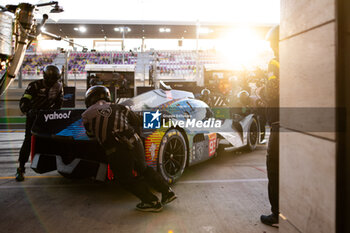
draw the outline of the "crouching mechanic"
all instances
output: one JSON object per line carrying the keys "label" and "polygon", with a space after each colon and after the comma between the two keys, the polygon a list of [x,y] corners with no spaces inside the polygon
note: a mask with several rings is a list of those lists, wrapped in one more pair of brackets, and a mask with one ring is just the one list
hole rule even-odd
{"label": "crouching mechanic", "polygon": [[61,108],[63,102],[63,98],[62,83],[60,82],[61,74],[60,70],[57,66],[49,65],[44,68],[43,73],[43,79],[37,80],[29,83],[20,101],[20,109],[26,116],[26,123],[25,138],[19,153],[19,166],[17,169],[16,177],[16,181],[24,181],[25,164],[28,160],[30,152],[31,144],[31,130],[36,117],[37,112],[40,110],[57,109]]}
{"label": "crouching mechanic", "polygon": [[[136,208],[141,211],[148,211],[157,212],[162,210],[162,205],[166,204],[176,199],[176,195],[161,176],[153,168],[146,166],[143,143],[138,134],[142,125],[139,117],[132,111],[123,105],[111,103],[110,94],[108,88],[98,85],[89,88],[86,93],[85,97],[85,101],[87,109],[82,115],[83,122],[86,132],[89,137],[94,137],[104,149],[108,162],[111,167],[113,172],[121,186],[139,198],[142,202],[137,204]],[[162,199],[160,203],[158,199],[150,190],[149,186],[162,194]],[[137,171],[137,176],[133,175],[133,171]]]}

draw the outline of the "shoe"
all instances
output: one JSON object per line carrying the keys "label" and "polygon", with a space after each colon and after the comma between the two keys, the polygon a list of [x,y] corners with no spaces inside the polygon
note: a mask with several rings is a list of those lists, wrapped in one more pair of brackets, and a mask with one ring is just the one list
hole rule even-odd
{"label": "shoe", "polygon": [[261,215],[260,218],[261,222],[264,224],[275,227],[278,227],[278,215],[271,213],[273,214],[267,215]]}
{"label": "shoe", "polygon": [[15,177],[16,181],[20,182],[24,180],[24,176],[25,170],[24,168],[17,168],[17,169]]}
{"label": "shoe", "polygon": [[177,197],[176,195],[170,187],[167,192],[162,194],[162,198],[161,201],[162,205],[164,205],[169,203],[176,199]]}
{"label": "shoe", "polygon": [[163,207],[161,203],[158,201],[154,201],[150,203],[148,203],[142,202],[138,204],[137,204],[136,208],[138,209],[136,210],[147,212],[159,212],[161,211]]}

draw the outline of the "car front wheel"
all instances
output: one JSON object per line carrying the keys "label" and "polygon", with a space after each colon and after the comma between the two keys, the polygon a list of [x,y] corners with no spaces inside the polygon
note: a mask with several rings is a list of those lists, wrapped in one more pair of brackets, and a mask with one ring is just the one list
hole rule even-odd
{"label": "car front wheel", "polygon": [[247,136],[247,146],[246,146],[249,151],[252,151],[256,149],[258,143],[259,133],[257,120],[254,118],[253,117],[251,124],[250,124]]}
{"label": "car front wheel", "polygon": [[188,154],[185,138],[179,130],[175,129],[171,129],[166,133],[162,139],[159,151],[158,162],[158,169],[163,178],[170,184],[176,182],[182,174],[185,168],[187,159],[187,152]]}

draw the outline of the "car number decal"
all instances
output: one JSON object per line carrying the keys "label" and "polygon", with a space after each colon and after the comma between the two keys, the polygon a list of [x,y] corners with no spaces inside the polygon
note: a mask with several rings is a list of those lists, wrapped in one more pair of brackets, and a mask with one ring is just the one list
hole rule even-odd
{"label": "car number decal", "polygon": [[213,133],[208,135],[209,139],[209,156],[213,156],[215,154],[216,150],[217,141],[217,137],[216,133]]}

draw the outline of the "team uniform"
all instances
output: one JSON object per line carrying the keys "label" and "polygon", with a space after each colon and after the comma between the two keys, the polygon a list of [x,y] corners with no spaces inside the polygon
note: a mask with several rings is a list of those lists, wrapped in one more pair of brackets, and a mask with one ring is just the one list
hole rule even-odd
{"label": "team uniform", "polygon": [[271,127],[271,131],[267,151],[267,170],[269,182],[268,185],[268,193],[271,206],[271,210],[274,215],[278,216],[279,212],[279,61],[275,58],[270,61],[268,69],[269,75],[266,87],[266,94],[268,108],[267,109],[267,119]]}
{"label": "team uniform", "polygon": [[25,164],[28,160],[30,152],[31,140],[31,130],[36,117],[37,112],[40,110],[57,109],[61,108],[63,101],[63,96],[62,85],[60,82],[56,82],[53,86],[50,87],[46,85],[43,79],[31,82],[26,89],[20,101],[20,110],[26,114],[26,123],[25,138],[20,151],[19,158],[20,168],[24,171]]}
{"label": "team uniform", "polygon": [[[142,202],[136,208],[143,210],[143,206],[152,203],[157,206],[144,211],[157,211],[161,209],[161,205],[158,201],[158,198],[149,190],[149,186],[162,193],[165,200],[162,199],[163,204],[172,201],[166,197],[170,192],[173,193],[162,177],[152,168],[147,166],[145,162],[144,149],[142,141],[139,136],[141,124],[141,120],[135,113],[125,106],[117,104],[112,104],[104,100],[98,100],[95,104],[91,105],[82,115],[83,122],[87,135],[95,138],[104,149],[107,156],[107,159],[118,182],[127,190],[139,198]],[[137,171],[137,176],[132,172]],[[174,199],[177,197],[174,195]]]}
{"label": "team uniform", "polygon": [[268,65],[268,79],[265,88],[265,93],[263,98],[267,106],[267,120],[271,127],[270,135],[268,144],[266,162],[267,166],[268,186],[268,193],[271,206],[271,214],[267,215],[261,215],[260,218],[261,222],[270,226],[276,226],[279,221],[279,70],[280,66],[278,58],[279,56],[279,24],[270,29],[266,36],[266,40],[270,42],[270,46],[274,53],[275,58],[271,60]]}

